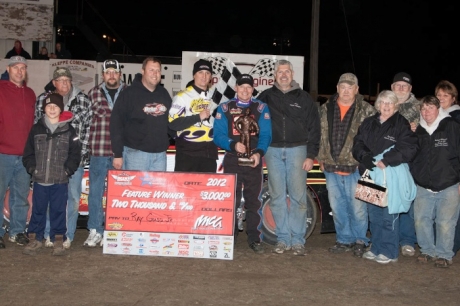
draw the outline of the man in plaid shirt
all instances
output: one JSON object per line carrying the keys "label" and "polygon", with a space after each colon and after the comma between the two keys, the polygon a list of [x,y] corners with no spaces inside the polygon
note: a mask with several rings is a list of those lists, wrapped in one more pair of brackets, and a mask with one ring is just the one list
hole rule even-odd
{"label": "man in plaid shirt", "polygon": [[[72,82],[72,75],[70,71],[67,67],[56,67],[53,75],[53,79],[45,86],[45,92],[40,95],[37,100],[35,112],[35,124],[43,116],[42,105],[49,91],[53,91],[63,96],[64,110],[72,112],[74,118],[71,124],[75,129],[81,143],[81,160],[78,170],[73,174],[69,180],[68,192],[67,215],[67,228],[66,239],[63,245],[65,249],[69,249],[75,234],[78,217],[78,212],[82,186],[81,182],[84,174],[84,166],[88,163],[89,151],[88,146],[91,118],[90,102],[87,95]],[[49,240],[49,218],[45,229],[46,247],[53,247],[53,243]]]}
{"label": "man in plaid shirt", "polygon": [[89,142],[90,152],[90,156],[89,179],[91,184],[88,201],[89,216],[88,223],[89,235],[83,246],[93,247],[102,242],[103,234],[103,224],[104,216],[102,199],[104,194],[106,177],[109,169],[113,169],[113,157],[111,143],[109,126],[112,109],[120,93],[127,85],[121,81],[121,70],[118,61],[113,59],[107,59],[103,64],[102,83],[91,89],[88,93],[91,104],[92,117]]}

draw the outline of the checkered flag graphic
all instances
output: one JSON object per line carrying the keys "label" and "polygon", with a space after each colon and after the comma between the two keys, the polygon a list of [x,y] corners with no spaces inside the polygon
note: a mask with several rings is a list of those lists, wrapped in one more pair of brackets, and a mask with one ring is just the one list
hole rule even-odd
{"label": "checkered flag graphic", "polygon": [[[215,103],[219,104],[223,102],[227,101],[235,97],[236,93],[234,89],[236,83],[236,79],[241,73],[236,66],[230,59],[226,59],[225,65],[223,67],[220,79],[214,88],[214,92],[212,94],[212,99]],[[257,96],[258,92],[254,88],[253,96]],[[213,70],[214,68],[214,62],[213,64]]]}
{"label": "checkered flag graphic", "polygon": [[277,60],[275,60],[267,58],[268,59],[260,59],[256,64],[251,70],[249,73],[251,75],[256,75],[260,76],[273,77],[274,75],[274,67]]}
{"label": "checkered flag graphic", "polygon": [[210,61],[212,65],[213,73],[215,75],[221,75],[223,72],[224,71],[227,59],[227,58],[219,56],[215,57],[210,57],[206,58],[206,60]]}

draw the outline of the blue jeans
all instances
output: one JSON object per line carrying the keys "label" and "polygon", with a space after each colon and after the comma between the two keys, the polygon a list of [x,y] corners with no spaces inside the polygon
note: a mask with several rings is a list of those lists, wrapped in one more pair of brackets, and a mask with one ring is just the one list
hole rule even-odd
{"label": "blue jeans", "polygon": [[455,229],[454,245],[453,247],[454,257],[460,249],[460,215],[459,218],[457,221],[456,230]]}
{"label": "blue jeans", "polygon": [[55,235],[64,235],[66,232],[66,210],[68,195],[68,184],[55,184],[48,186],[43,186],[37,183],[34,183],[32,215],[30,221],[28,231],[30,233],[35,233],[37,241],[42,241],[44,237],[44,233],[48,216],[49,217],[51,226],[50,233],[50,240],[54,242],[55,238]]}
{"label": "blue jeans", "polygon": [[150,171],[166,171],[166,167],[167,163],[166,158],[166,152],[154,153],[150,153],[130,148],[125,146],[123,153],[123,169],[127,170]]}
{"label": "blue jeans", "polygon": [[355,198],[355,194],[357,182],[361,176],[357,170],[349,175],[341,175],[331,172],[324,171],[329,200],[332,211],[336,234],[336,241],[343,244],[349,244],[361,242],[368,246],[369,240],[367,237],[368,223],[368,216],[367,203],[359,200]]}
{"label": "blue jeans", "polygon": [[88,229],[96,229],[97,233],[103,234],[104,229],[103,224],[104,219],[103,202],[104,190],[105,192],[106,179],[108,171],[109,170],[113,169],[112,163],[114,158],[110,157],[91,156],[90,160],[89,173],[89,177],[90,185],[88,201],[89,218],[88,221]]}
{"label": "blue jeans", "polygon": [[[268,184],[271,198],[270,202],[270,206],[273,217],[276,224],[275,233],[277,236],[277,241],[284,243],[288,246],[301,244],[305,245],[305,238],[307,227],[306,216],[307,218],[307,207],[306,184],[307,172],[302,169],[303,162],[305,161],[307,154],[307,146],[297,146],[299,147],[284,148],[269,147],[265,155],[265,159],[268,171]],[[290,205],[288,207],[287,200],[289,198]]]}
{"label": "blue jeans", "polygon": [[[460,205],[459,203],[460,197],[458,193],[458,183],[439,192],[435,193],[429,191],[417,185],[417,195],[415,201],[414,207],[415,225],[418,243],[423,254],[446,259],[451,260],[454,254],[452,250],[453,249],[455,229],[459,213]],[[434,230],[433,226],[434,222],[436,227],[436,237],[434,237]]]}
{"label": "blue jeans", "polygon": [[[9,235],[14,236],[25,231],[29,206],[28,197],[30,190],[30,177],[23,165],[22,160],[22,156],[0,154],[0,225],[3,224],[4,216],[3,212],[4,206],[4,200],[7,189],[9,188],[9,200],[10,222]],[[3,237],[5,233],[5,229],[1,226],[0,227],[0,237]]]}
{"label": "blue jeans", "polygon": [[399,214],[388,214],[388,207],[381,207],[371,204],[367,204],[368,206],[370,230],[372,238],[371,252],[377,255],[382,254],[391,259],[395,259],[398,258],[399,252],[399,239],[400,225]]}
{"label": "blue jeans", "polygon": [[[73,241],[76,229],[78,218],[79,213],[78,213],[80,201],[82,186],[82,180],[84,173],[84,167],[79,167],[69,180],[68,187],[67,217],[67,230],[66,237],[71,241]],[[49,237],[50,229],[49,217],[47,217],[45,232],[45,238]]]}
{"label": "blue jeans", "polygon": [[409,211],[406,213],[399,213],[399,238],[400,242],[399,245],[402,246],[408,245],[414,247],[417,242],[415,229],[414,212],[414,202],[412,202]]}

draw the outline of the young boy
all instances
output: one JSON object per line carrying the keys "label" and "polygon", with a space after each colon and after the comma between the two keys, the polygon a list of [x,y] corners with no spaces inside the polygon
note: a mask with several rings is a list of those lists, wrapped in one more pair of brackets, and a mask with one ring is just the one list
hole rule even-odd
{"label": "young boy", "polygon": [[72,112],[64,111],[63,97],[57,93],[51,93],[45,100],[43,104],[43,110],[45,114],[31,129],[23,154],[23,164],[27,171],[32,177],[33,184],[32,213],[28,229],[29,242],[23,250],[23,254],[34,255],[41,249],[45,230],[48,206],[49,204],[50,230],[50,237],[54,244],[53,255],[65,255],[65,250],[63,246],[64,236],[66,232],[66,213],[68,193],[68,184],[69,178],[79,166],[81,145],[74,128],[69,124],[73,118]]}

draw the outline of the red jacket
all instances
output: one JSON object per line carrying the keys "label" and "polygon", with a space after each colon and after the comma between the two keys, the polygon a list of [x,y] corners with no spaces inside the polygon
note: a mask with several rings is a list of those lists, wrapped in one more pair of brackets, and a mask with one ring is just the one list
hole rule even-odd
{"label": "red jacket", "polygon": [[34,121],[34,116],[36,96],[33,90],[25,85],[20,88],[10,81],[0,80],[0,154],[17,155],[22,156],[27,138]]}

